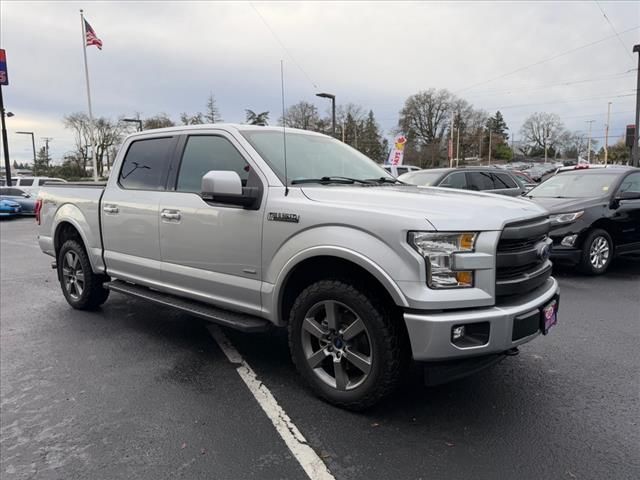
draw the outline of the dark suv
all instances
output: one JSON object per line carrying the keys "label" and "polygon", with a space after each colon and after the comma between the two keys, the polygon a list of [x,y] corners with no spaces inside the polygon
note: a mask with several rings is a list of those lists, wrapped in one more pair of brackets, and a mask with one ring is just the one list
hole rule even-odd
{"label": "dark suv", "polygon": [[576,265],[584,272],[590,274],[601,274],[605,272],[615,256],[630,254],[640,254],[640,168],[612,166],[608,168],[599,168],[577,169],[563,172],[549,179],[529,192],[526,197],[549,210],[551,225],[550,237],[553,241],[551,257],[554,261]]}
{"label": "dark suv", "polygon": [[526,191],[525,187],[508,171],[490,167],[465,167],[461,168],[445,168],[422,170],[407,173],[399,176],[398,180],[411,184],[422,186],[433,186],[472,190],[477,191],[483,191],[511,196],[520,196]]}

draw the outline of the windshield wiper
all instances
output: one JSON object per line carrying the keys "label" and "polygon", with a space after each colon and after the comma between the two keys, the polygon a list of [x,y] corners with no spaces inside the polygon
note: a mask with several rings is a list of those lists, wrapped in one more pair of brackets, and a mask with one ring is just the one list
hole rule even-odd
{"label": "windshield wiper", "polygon": [[291,181],[291,185],[300,184],[313,183],[328,184],[332,183],[343,184],[352,184],[356,183],[370,185],[373,183],[368,180],[364,180],[355,178],[338,176],[326,176],[319,178],[313,178],[295,179]]}
{"label": "windshield wiper", "polygon": [[395,178],[383,177],[378,177],[380,178],[370,179],[366,179],[366,181],[370,182],[374,182],[382,184],[387,184],[385,183],[394,184],[407,185],[407,183],[401,181]]}

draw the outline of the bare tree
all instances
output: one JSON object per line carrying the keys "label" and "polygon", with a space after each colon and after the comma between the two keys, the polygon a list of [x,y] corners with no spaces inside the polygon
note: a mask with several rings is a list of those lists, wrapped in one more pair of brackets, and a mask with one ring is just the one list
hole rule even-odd
{"label": "bare tree", "polygon": [[180,118],[183,125],[197,125],[206,123],[204,117],[204,116],[201,112],[197,112],[196,114],[190,115],[186,113],[181,113]]}
{"label": "bare tree", "polygon": [[432,165],[436,165],[445,132],[451,117],[452,107],[455,98],[448,90],[441,90],[429,89],[413,95],[406,99],[404,106],[400,112],[399,125],[399,130],[406,134],[409,140],[408,151],[410,158],[414,153],[418,158],[420,165],[427,156]]}
{"label": "bare tree", "polygon": [[300,102],[287,108],[284,117],[279,119],[279,123],[292,128],[297,128],[318,131],[319,129],[320,117],[316,106],[308,102],[300,101]]}
{"label": "bare tree", "polygon": [[175,124],[171,119],[166,113],[161,113],[154,116],[146,118],[143,122],[144,130],[163,128],[174,126]]}
{"label": "bare tree", "polygon": [[89,127],[89,118],[85,113],[77,112],[65,116],[63,119],[63,123],[66,129],[71,130],[74,136],[75,150],[73,158],[82,169],[82,171],[86,171],[90,154],[89,150],[91,143],[91,133]]}
{"label": "bare tree", "polygon": [[537,155],[543,154],[546,149],[550,155],[554,155],[566,134],[565,128],[560,118],[557,114],[542,112],[538,112],[529,116],[523,124],[520,133],[527,145],[528,149],[528,154]]}

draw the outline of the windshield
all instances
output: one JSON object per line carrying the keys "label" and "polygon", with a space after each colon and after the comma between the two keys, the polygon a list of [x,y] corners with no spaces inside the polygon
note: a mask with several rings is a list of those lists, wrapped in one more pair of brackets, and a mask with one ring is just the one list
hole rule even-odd
{"label": "windshield", "polygon": [[[356,150],[337,140],[329,137],[286,132],[287,174],[289,183],[307,179],[319,179],[325,177],[345,177],[360,180],[367,180],[383,178],[394,180],[385,170],[370,159]],[[269,165],[284,183],[283,132],[267,131],[243,131],[242,134]]]}
{"label": "windshield", "polygon": [[597,197],[605,195],[610,191],[612,185],[618,177],[614,174],[609,173],[587,174],[580,172],[572,172],[557,175],[549,179],[529,192],[528,196],[534,198],[539,197],[562,198],[580,198]]}
{"label": "windshield", "polygon": [[418,172],[410,172],[400,176],[398,179],[404,182],[415,185],[426,186],[431,186],[436,184],[442,176],[442,172],[416,171]]}

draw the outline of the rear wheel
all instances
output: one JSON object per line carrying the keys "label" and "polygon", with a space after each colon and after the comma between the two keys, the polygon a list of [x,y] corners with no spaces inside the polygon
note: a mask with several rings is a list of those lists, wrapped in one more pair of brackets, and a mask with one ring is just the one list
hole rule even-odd
{"label": "rear wheel", "polygon": [[613,242],[610,235],[604,230],[600,229],[594,229],[586,237],[583,245],[582,256],[580,264],[580,270],[591,275],[597,275],[605,273],[609,266],[613,257]]}
{"label": "rear wheel", "polygon": [[105,275],[95,274],[92,270],[88,257],[84,248],[77,240],[67,240],[59,250],[57,263],[60,282],[63,293],[68,303],[75,309],[86,310],[96,309],[106,301],[109,295],[109,290],[103,287],[103,283],[109,279]]}
{"label": "rear wheel", "polygon": [[364,409],[376,403],[393,391],[400,379],[403,352],[398,324],[391,311],[373,293],[349,283],[337,280],[324,280],[315,283],[305,289],[295,301],[291,312],[289,326],[289,342],[293,360],[299,372],[318,395],[329,402],[339,406],[355,410]]}

